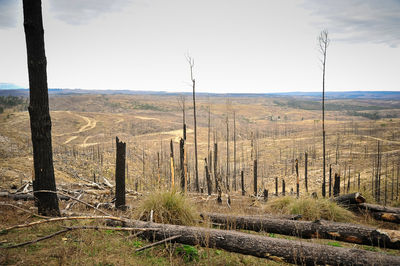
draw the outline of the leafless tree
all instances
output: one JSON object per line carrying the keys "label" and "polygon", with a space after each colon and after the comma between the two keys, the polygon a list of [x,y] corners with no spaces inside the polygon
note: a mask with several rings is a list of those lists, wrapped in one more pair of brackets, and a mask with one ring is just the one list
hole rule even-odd
{"label": "leafless tree", "polygon": [[186,56],[187,60],[189,64],[190,70],[190,74],[192,83],[193,95],[193,102],[194,122],[194,134],[195,154],[195,187],[197,192],[200,192],[199,182],[198,171],[198,162],[197,143],[197,132],[196,113],[196,106],[195,87],[195,80],[193,74],[194,65],[195,63],[193,58],[189,56]]}
{"label": "leafless tree", "polygon": [[326,191],[326,158],[325,131],[325,83],[326,63],[327,49],[330,43],[330,39],[328,37],[328,32],[327,30],[323,30],[320,34],[318,38],[319,44],[319,49],[322,55],[321,63],[322,65],[322,75],[323,73],[322,82],[322,125],[323,147],[323,173],[322,192],[322,196],[325,197]]}
{"label": "leafless tree", "polygon": [[[51,130],[51,121],[49,109],[47,74],[47,62],[45,52],[43,23],[41,1],[23,0],[24,25],[26,41],[29,79],[30,97],[29,109],[34,165],[34,176],[33,185],[34,191],[43,190],[56,191],[56,185],[54,173],[53,160]],[[57,193],[40,192],[42,193],[34,193],[37,200],[38,213],[47,216],[60,216]]]}

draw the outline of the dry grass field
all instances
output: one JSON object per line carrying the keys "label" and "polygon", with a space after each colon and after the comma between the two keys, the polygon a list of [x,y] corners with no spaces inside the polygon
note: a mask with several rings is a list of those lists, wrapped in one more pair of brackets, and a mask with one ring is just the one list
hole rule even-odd
{"label": "dry grass field", "polygon": [[[194,193],[194,164],[193,109],[190,95],[186,95],[187,142],[189,181],[188,197],[197,212],[207,211],[238,214],[263,214],[272,211],[271,207],[253,198],[253,159],[258,159],[258,189],[261,196],[264,188],[268,190],[271,198],[275,197],[275,177],[279,182],[279,195],[283,179],[286,183],[286,194],[296,190],[295,159],[299,160],[300,196],[306,198],[314,191],[321,198],[322,172],[322,143],[320,102],[314,98],[298,97],[202,96],[197,97],[197,112],[200,184],[204,191],[203,195]],[[127,143],[127,190],[133,193],[127,200],[131,209],[128,216],[135,217],[136,206],[149,194],[156,190],[165,190],[170,187],[170,140],[174,145],[175,171],[175,183],[179,185],[179,141],[182,136],[182,110],[179,103],[180,95],[117,95],[72,94],[68,95],[53,95],[50,99],[54,164],[57,186],[65,189],[84,186],[88,180],[100,180],[103,176],[113,184],[115,172],[115,136]],[[398,206],[398,182],[400,159],[400,102],[394,100],[352,99],[333,99],[326,102],[327,166],[327,181],[330,164],[333,172],[346,177],[346,187],[350,174],[350,191],[356,191],[358,174],[361,180],[361,192],[372,203],[371,185],[374,168],[376,164],[378,141],[382,157],[382,179],[387,185],[387,205]],[[82,231],[73,231],[62,237],[6,252],[0,255],[0,264],[81,264],[106,265],[135,264],[156,265],[191,263],[197,265],[228,265],[281,264],[272,261],[205,248],[197,248],[199,258],[187,258],[169,246],[147,250],[139,256],[131,252],[132,248],[141,246],[146,243],[136,237],[128,241],[129,233],[109,231],[104,232]],[[10,191],[32,180],[33,161],[28,112],[15,107],[7,109],[0,116],[0,190]],[[204,168],[204,161],[214,142],[218,143],[219,167],[225,183],[227,140],[227,120],[229,129],[229,178],[232,183],[235,163],[237,191],[231,191],[232,202],[229,208],[225,203],[227,190],[223,189],[224,204],[220,206],[215,204],[215,195],[207,198]],[[12,238],[15,243],[60,230],[48,225],[40,228],[27,229],[0,237],[0,242]],[[12,225],[34,218],[7,208],[1,208],[1,225]],[[374,221],[368,216],[348,218],[353,222],[399,230],[397,225]],[[92,202],[111,201],[113,191],[93,192]],[[345,247],[354,246],[347,243],[314,239],[305,241]],[[304,190],[304,156],[308,152],[308,193]],[[240,170],[244,170],[246,197],[240,196]],[[234,113],[236,122],[236,161],[234,161],[233,122]],[[399,255],[397,251],[372,248],[376,251]],[[158,187],[158,153],[159,157],[161,183]],[[82,207],[76,207],[75,212],[84,211]],[[94,188],[87,187],[87,196]],[[24,206],[28,208],[33,204],[28,202]],[[210,130],[208,124],[209,109],[210,113]],[[106,250],[108,255],[104,255],[100,250]]]}

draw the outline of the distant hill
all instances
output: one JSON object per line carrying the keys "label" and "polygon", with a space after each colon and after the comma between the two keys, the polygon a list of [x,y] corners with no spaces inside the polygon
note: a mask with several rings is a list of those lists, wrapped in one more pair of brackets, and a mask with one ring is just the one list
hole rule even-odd
{"label": "distant hill", "polygon": [[[52,88],[48,90],[50,95],[64,95],[87,94],[99,94],[112,95],[116,94],[139,95],[167,95],[171,96],[176,95],[191,95],[191,92],[177,92],[155,91],[118,90],[88,90],[84,89]],[[394,100],[400,100],[400,91],[330,91],[326,92],[326,99],[371,99]],[[201,96],[213,95],[211,96],[216,97],[293,97],[309,98],[317,100],[321,98],[321,92],[304,92],[260,93],[204,93],[200,92],[196,95]],[[18,86],[14,84],[6,83],[0,83],[0,96],[5,96],[9,95],[16,96],[29,96],[29,89]]]}

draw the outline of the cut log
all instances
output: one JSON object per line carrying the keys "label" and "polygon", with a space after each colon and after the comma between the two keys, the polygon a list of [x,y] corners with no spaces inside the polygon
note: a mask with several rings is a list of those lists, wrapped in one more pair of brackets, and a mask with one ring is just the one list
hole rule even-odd
{"label": "cut log", "polygon": [[400,224],[400,214],[384,212],[373,212],[371,213],[374,219],[389,222]]}
{"label": "cut log", "polygon": [[358,192],[356,192],[354,193],[341,195],[341,196],[334,197],[333,200],[334,201],[338,204],[347,206],[351,204],[360,204],[365,202],[365,198]]}
{"label": "cut log", "polygon": [[305,221],[299,221],[283,219],[279,219],[259,216],[237,216],[213,213],[207,213],[202,216],[207,217],[214,223],[226,225],[229,228],[250,230],[259,232],[260,231],[285,235],[289,235],[304,238],[314,238],[333,239],[341,241],[359,244],[376,246],[395,249],[400,249],[400,232],[393,230],[387,230],[346,223],[341,223],[319,220],[315,222]]}
{"label": "cut log", "polygon": [[146,228],[156,228],[156,231],[146,231],[141,236],[156,240],[161,240],[171,236],[180,235],[182,236],[172,241],[189,245],[198,245],[206,247],[223,249],[229,251],[273,260],[281,262],[285,261],[291,263],[309,265],[321,264],[336,265],[400,265],[400,256],[387,255],[380,253],[356,249],[350,249],[323,245],[306,242],[295,241],[254,235],[233,231],[229,231],[199,227],[195,227],[174,225],[161,224],[132,220],[124,224],[124,226]]}

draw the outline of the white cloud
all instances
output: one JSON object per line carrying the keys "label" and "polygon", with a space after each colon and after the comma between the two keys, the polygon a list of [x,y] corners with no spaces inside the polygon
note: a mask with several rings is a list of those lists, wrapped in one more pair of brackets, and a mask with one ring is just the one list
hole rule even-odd
{"label": "white cloud", "polygon": [[12,28],[16,26],[18,18],[19,12],[18,14],[18,9],[20,5],[20,1],[12,0],[0,0],[0,29]]}
{"label": "white cloud", "polygon": [[55,17],[69,24],[75,25],[79,25],[88,23],[89,21],[107,13],[120,11],[127,5],[131,3],[131,0],[66,0],[51,0],[50,3],[50,8],[52,13],[54,13]]}
{"label": "white cloud", "polygon": [[310,0],[306,0],[303,6],[312,12],[310,13],[320,19],[315,24],[321,28],[327,28],[333,34],[330,36],[335,36],[335,40],[356,43],[366,42],[375,43],[382,43],[396,48],[400,43],[400,0],[331,0],[326,1]]}

